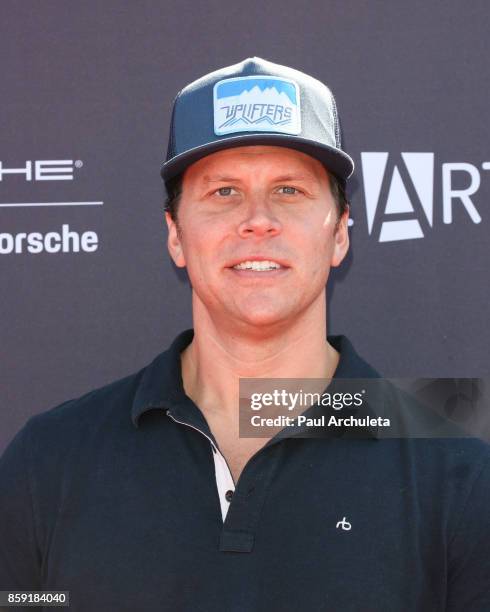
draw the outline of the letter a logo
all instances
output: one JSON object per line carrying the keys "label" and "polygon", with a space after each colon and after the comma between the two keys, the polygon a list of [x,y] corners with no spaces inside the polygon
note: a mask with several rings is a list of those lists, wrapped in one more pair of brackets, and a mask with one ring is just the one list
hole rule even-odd
{"label": "letter a logo", "polygon": [[[368,228],[369,235],[373,233],[374,228],[379,229],[379,242],[384,242],[420,238],[424,237],[418,211],[422,210],[429,226],[432,227],[433,215],[433,191],[434,153],[401,153],[404,164],[403,171],[411,184],[409,188],[412,193],[411,197],[398,167],[394,164],[389,185],[386,179],[386,170],[388,159],[388,152],[366,152],[361,154],[361,159]],[[380,201],[384,201],[384,212],[380,214],[379,207]],[[413,200],[418,198],[415,209]]]}

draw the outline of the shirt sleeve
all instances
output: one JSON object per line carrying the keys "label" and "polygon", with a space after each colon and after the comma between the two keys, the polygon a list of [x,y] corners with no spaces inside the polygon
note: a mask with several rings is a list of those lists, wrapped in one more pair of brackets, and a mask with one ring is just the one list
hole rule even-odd
{"label": "shirt sleeve", "polygon": [[447,612],[488,612],[490,608],[490,450],[486,455],[486,460],[472,487],[464,506],[458,526],[449,547]]}
{"label": "shirt sleeve", "polygon": [[36,532],[29,470],[29,466],[26,457],[29,447],[28,425],[26,425],[14,438],[0,459],[0,590],[40,590],[40,566],[41,556],[36,541]]}

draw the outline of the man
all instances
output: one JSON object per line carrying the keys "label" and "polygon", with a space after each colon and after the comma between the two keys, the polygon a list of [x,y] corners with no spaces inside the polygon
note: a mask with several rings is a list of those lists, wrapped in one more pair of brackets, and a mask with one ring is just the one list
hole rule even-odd
{"label": "man", "polygon": [[72,610],[366,610],[490,610],[490,453],[487,445],[475,439],[380,439],[370,427],[361,428],[360,435],[305,438],[285,429],[267,438],[239,437],[238,395],[240,378],[349,378],[372,379],[380,376],[359,356],[345,336],[327,336],[325,287],[331,267],[340,265],[349,247],[344,183],[353,171],[353,161],[341,150],[337,112],[332,94],[324,84],[300,72],[254,57],[202,77],[179,92],[174,105],[168,153],[162,172],[169,196],[167,213],[169,253],[178,267],[186,267],[192,287],[193,329],[179,334],[170,348],[139,372],[31,419],[10,445],[0,464],[0,589],[69,590]]}

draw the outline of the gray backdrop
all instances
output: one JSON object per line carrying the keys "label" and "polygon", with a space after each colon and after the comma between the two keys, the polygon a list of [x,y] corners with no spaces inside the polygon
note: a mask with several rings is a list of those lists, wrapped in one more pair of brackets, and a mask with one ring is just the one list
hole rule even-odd
{"label": "gray backdrop", "polygon": [[[235,2],[155,1],[16,2],[3,0],[0,39],[1,84],[0,89],[0,275],[1,281],[0,452],[29,416],[144,367],[181,330],[191,325],[190,288],[170,262],[166,249],[159,166],[164,156],[171,103],[179,88],[207,71],[256,55],[309,72],[332,86],[340,110],[345,147],[358,165],[350,187],[352,201],[351,254],[329,284],[329,333],[346,333],[362,355],[388,377],[488,376],[489,321],[488,247],[490,179],[488,37],[490,18],[489,2],[313,1],[308,3],[285,0]],[[73,237],[67,252],[46,252],[40,239],[56,251],[56,235],[63,228],[81,235],[86,248],[74,253]],[[33,234],[30,253],[21,234]]]}

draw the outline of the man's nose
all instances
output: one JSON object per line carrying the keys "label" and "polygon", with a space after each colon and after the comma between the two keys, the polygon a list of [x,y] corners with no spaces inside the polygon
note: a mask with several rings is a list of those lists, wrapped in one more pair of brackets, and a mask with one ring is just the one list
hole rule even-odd
{"label": "man's nose", "polygon": [[263,195],[257,194],[248,198],[244,210],[244,216],[239,225],[238,232],[241,237],[256,236],[275,236],[281,232],[282,226],[279,220],[267,200]]}

